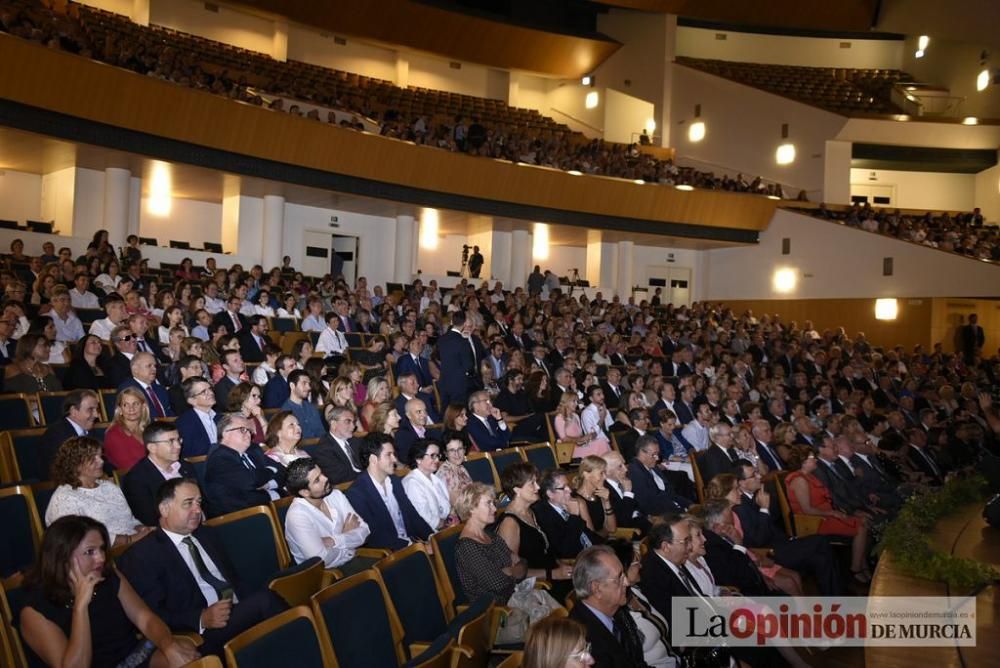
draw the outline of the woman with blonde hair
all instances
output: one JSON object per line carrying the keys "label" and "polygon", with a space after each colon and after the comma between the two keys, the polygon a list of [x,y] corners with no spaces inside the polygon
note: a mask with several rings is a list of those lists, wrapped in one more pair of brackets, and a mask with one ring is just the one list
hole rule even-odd
{"label": "woman with blonde hair", "polygon": [[512,553],[502,537],[487,529],[494,522],[496,513],[495,490],[492,485],[472,482],[461,489],[456,498],[456,512],[465,524],[454,549],[457,574],[467,600],[475,601],[487,595],[500,605],[506,605],[519,581],[524,579],[527,571],[526,563],[518,556]]}
{"label": "woman with blonde hair", "polygon": [[360,364],[353,362],[343,362],[339,369],[339,375],[350,380],[352,387],[352,399],[356,407],[359,408],[364,404],[367,397],[367,387],[363,382],[364,372]]}
{"label": "woman with blonde hair", "polygon": [[357,412],[357,407],[354,402],[354,385],[350,378],[340,375],[331,382],[329,391],[326,400],[327,405],[345,408],[356,414]]}
{"label": "woman with blonde hair", "polygon": [[584,518],[588,523],[588,528],[604,537],[613,534],[617,528],[616,518],[610,500],[610,492],[604,484],[606,477],[607,463],[601,456],[589,455],[582,459],[578,469],[572,480],[573,496],[586,505],[589,517]]}
{"label": "woman with blonde hair", "polygon": [[573,458],[583,458],[589,455],[600,455],[610,450],[610,444],[606,436],[598,431],[584,434],[580,418],[577,412],[578,395],[574,392],[563,393],[556,411],[554,422],[555,431],[560,441],[570,440],[575,442],[576,446],[573,453]]}
{"label": "woman with blonde hair", "polygon": [[543,619],[529,627],[522,664],[522,668],[582,668],[595,665],[595,661],[590,652],[590,645],[587,641],[586,630],[584,626],[573,619],[556,617]]}
{"label": "woman with blonde hair", "polygon": [[127,387],[118,393],[112,423],[105,435],[104,444],[104,456],[116,469],[127,471],[148,454],[143,439],[143,432],[151,420],[147,399],[137,387]]}
{"label": "woman with blonde hair", "polygon": [[399,426],[401,418],[393,405],[389,403],[383,403],[378,406],[372,415],[370,424],[369,433],[383,433],[392,436],[394,436]]}
{"label": "woman with blonde hair", "polygon": [[384,377],[376,376],[369,380],[367,386],[366,399],[360,410],[360,415],[361,427],[366,430],[370,430],[370,424],[373,414],[378,406],[390,400],[390,390],[388,382]]}

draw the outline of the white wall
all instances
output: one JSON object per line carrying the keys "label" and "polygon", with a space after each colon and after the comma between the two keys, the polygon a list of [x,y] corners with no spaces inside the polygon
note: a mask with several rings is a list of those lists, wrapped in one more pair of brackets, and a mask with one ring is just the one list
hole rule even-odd
{"label": "white wall", "polygon": [[548,269],[560,276],[569,275],[571,269],[578,268],[581,278],[586,277],[586,248],[582,246],[571,246],[551,245],[549,251],[549,258],[545,260],[532,260],[531,265],[532,269],[535,264],[539,264],[543,271]]}
{"label": "white wall", "polygon": [[891,144],[909,146],[925,146],[970,149],[996,149],[1000,144],[1000,125],[980,125],[970,126],[954,123],[878,120],[855,118],[846,120],[835,136],[830,137],[838,140],[862,143]]}
{"label": "white wall", "polygon": [[[681,56],[731,61],[823,67],[900,69],[902,62],[903,42],[896,40],[870,40],[804,37],[769,35],[687,27],[678,27],[676,53]],[[726,40],[717,39],[716,34],[725,34]],[[841,43],[849,43],[851,48],[841,48]]]}
{"label": "white wall", "polygon": [[439,90],[443,90],[485,98],[506,99],[506,86],[501,91],[491,79],[488,67],[463,62],[460,69],[451,69],[449,60],[411,52],[405,56],[409,63],[409,86]]}
{"label": "white wall", "polygon": [[[813,199],[817,199],[824,186],[824,154],[826,140],[836,136],[846,121],[844,117],[753,88],[685,67],[676,66],[673,75],[674,84],[671,115],[674,122],[672,143],[680,157],[700,161],[703,169],[715,165],[785,184],[794,188],[807,190]],[[780,142],[781,123],[789,123],[790,139],[797,147],[797,159],[792,165],[778,166],[774,160],[774,152]],[[706,124],[706,137],[700,143],[690,143],[687,137],[687,128],[693,117],[696,103],[701,105],[701,118]]]}
{"label": "white wall", "polygon": [[[951,95],[964,99],[951,115],[962,117],[967,116],[994,118],[1000,113],[1000,86],[991,86],[981,92],[976,90],[976,76],[979,71],[980,54],[984,51],[991,52],[996,49],[984,45],[951,42],[933,38],[933,31],[929,31],[933,39],[921,59],[915,58],[916,36],[907,39],[904,54],[904,69],[915,77],[917,81],[947,88]],[[995,57],[990,64],[995,69],[997,65]]]}
{"label": "white wall", "polygon": [[[560,82],[551,89],[548,98],[548,110],[543,113],[568,126],[572,129],[581,132],[590,138],[603,137],[604,119],[605,91],[599,87],[584,87],[577,81],[571,82]],[[599,105],[589,110],[585,106],[585,96],[592,91],[597,91],[599,95]]]}
{"label": "white wall", "polygon": [[[974,206],[976,175],[888,170],[875,170],[851,168],[851,185],[895,186],[895,198],[892,206],[902,208],[938,210],[971,211]],[[874,174],[875,179],[870,178]]]}
{"label": "white wall", "polygon": [[288,35],[288,59],[309,63],[338,70],[363,74],[367,76],[396,82],[396,51],[388,48],[367,44],[352,38],[346,38],[347,45],[336,45],[333,34],[323,33],[311,28],[296,24],[290,24]]}
{"label": "white wall", "polygon": [[507,103],[512,106],[520,108],[535,109],[544,115],[548,115],[549,90],[555,85],[555,80],[520,72],[510,72],[510,90]]}
{"label": "white wall", "polygon": [[73,236],[91,237],[99,230],[104,229],[104,207],[105,175],[104,171],[80,168],[75,172],[75,185],[73,209],[74,213]]}
{"label": "white wall", "polygon": [[[703,261],[707,266],[701,300],[905,297],[995,297],[1000,279],[1000,268],[934,249],[889,238],[783,210],[777,210],[768,229],[761,233],[759,245],[706,251]],[[774,270],[780,268],[792,268],[798,276],[798,287],[791,293],[781,294],[774,291],[771,283]],[[886,256],[894,259],[894,276],[883,277],[883,260]],[[781,255],[782,238],[791,239],[791,255]]]}
{"label": "white wall", "polygon": [[988,222],[995,222],[1000,221],[1000,165],[983,171],[975,176],[975,206],[980,207],[983,215]]}
{"label": "white wall", "polygon": [[133,5],[133,0],[76,0],[81,4],[90,6],[126,16],[131,16]]}
{"label": "white wall", "polygon": [[274,47],[274,22],[269,20],[234,10],[227,6],[220,6],[217,12],[208,11],[205,7],[205,3],[188,0],[156,0],[151,2],[150,11],[150,24],[163,26],[255,51],[270,55]]}
{"label": "white wall", "polygon": [[624,143],[630,143],[638,140],[637,135],[641,133],[646,126],[648,120],[656,120],[654,107],[653,103],[609,88],[604,90],[604,139],[611,142]]}
{"label": "white wall", "polygon": [[[383,284],[392,280],[395,252],[412,252],[411,248],[401,249],[396,247],[395,238],[396,222],[394,218],[379,217],[294,204],[285,204],[284,244],[283,255],[290,255],[293,264],[300,263],[304,253],[303,234],[304,230],[326,231],[331,234],[359,236],[359,247],[358,251],[359,265],[358,275],[367,277],[370,285]],[[339,227],[330,227],[332,216],[337,216]]]}
{"label": "white wall", "polygon": [[42,220],[41,207],[41,196],[42,180],[40,175],[9,170],[0,170],[0,219],[17,221],[22,224],[27,220]]}
{"label": "white wall", "polygon": [[[140,236],[157,238],[159,244],[168,245],[169,240],[188,241],[192,247],[201,248],[204,242],[222,243],[222,204],[218,202],[210,202],[173,198],[170,215],[161,218],[150,213],[147,206],[148,202],[146,198],[142,198],[140,205]],[[235,252],[237,248],[225,248],[224,250]],[[240,248],[241,254],[247,254]]]}

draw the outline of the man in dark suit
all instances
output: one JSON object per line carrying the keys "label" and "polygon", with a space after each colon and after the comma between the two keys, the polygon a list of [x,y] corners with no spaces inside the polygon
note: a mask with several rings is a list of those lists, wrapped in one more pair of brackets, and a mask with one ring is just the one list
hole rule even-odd
{"label": "man in dark suit", "polygon": [[352,437],[355,429],[355,417],[353,412],[345,407],[334,407],[328,411],[329,431],[321,437],[316,447],[310,454],[325,476],[333,485],[354,481],[363,470],[358,455],[359,439]]}
{"label": "man in dark suit", "polygon": [[140,352],[133,356],[130,367],[131,371],[130,377],[118,386],[119,392],[129,387],[135,388],[145,397],[149,410],[150,418],[154,420],[165,417],[175,417],[168,392],[156,379],[156,362],[153,354]]}
{"label": "man in dark suit", "polygon": [[510,446],[511,432],[504,421],[499,409],[493,406],[488,393],[484,391],[477,391],[470,395],[468,404],[469,414],[467,425],[467,432],[480,451],[492,451],[505,449]]}
{"label": "man in dark suit", "polygon": [[654,437],[648,434],[639,439],[636,444],[637,450],[636,458],[628,465],[628,476],[632,483],[634,495],[640,511],[647,516],[684,511],[691,505],[691,501],[676,493],[668,479],[662,474],[657,465],[659,460],[659,445]]}
{"label": "man in dark suit", "polygon": [[211,451],[206,462],[205,483],[209,507],[214,516],[221,515],[257,505],[267,505],[270,500],[279,498],[284,485],[285,470],[281,464],[265,455],[259,446],[252,444],[250,423],[240,413],[225,414],[218,424],[218,447]]}
{"label": "man in dark suit", "polygon": [[421,517],[406,495],[400,479],[393,474],[397,461],[391,437],[385,434],[373,433],[364,438],[358,452],[359,458],[365,465],[365,470],[345,493],[351,505],[372,530],[365,546],[395,550],[403,548],[415,541],[426,541],[433,531]]}
{"label": "man in dark suit", "polygon": [[225,374],[215,385],[214,390],[216,405],[220,411],[225,411],[227,407],[229,394],[233,388],[241,382],[240,377],[246,368],[241,352],[237,350],[223,350],[220,356],[220,362]]}
{"label": "man in dark suit", "polygon": [[346,333],[357,332],[358,327],[355,321],[350,317],[349,313],[350,307],[347,301],[343,299],[336,299],[333,304],[334,311],[337,313],[341,330]]}
{"label": "man in dark suit", "polygon": [[433,391],[433,378],[431,374],[428,361],[421,356],[423,344],[419,336],[415,336],[408,342],[408,352],[400,356],[395,365],[395,371],[397,380],[403,376],[412,375],[416,378],[418,392],[429,393]]}
{"label": "man in dark suit", "polygon": [[622,564],[613,550],[606,546],[595,546],[581,552],[574,566],[573,581],[578,593],[582,588],[588,592],[586,596],[582,596],[570,613],[570,617],[584,625],[594,664],[603,668],[645,668],[646,664],[643,659],[642,637],[626,606],[626,580]]}
{"label": "man in dark suit", "polygon": [[398,457],[405,461],[409,461],[409,450],[416,441],[423,438],[439,439],[441,435],[437,429],[428,429],[428,419],[427,406],[423,400],[416,398],[406,402],[402,419],[395,435],[394,445]]}
{"label": "man in dark suit", "polygon": [[836,562],[828,538],[820,535],[807,536],[789,540],[770,513],[770,495],[763,489],[760,476],[752,464],[742,463],[736,469],[742,503],[736,505],[733,510],[739,518],[743,534],[743,545],[748,548],[769,548],[773,550],[775,564],[805,573],[811,573],[816,580],[822,596],[835,596],[843,593],[843,584],[839,566]]}
{"label": "man in dark suit", "polygon": [[201,359],[193,355],[184,355],[177,363],[178,376],[168,388],[168,397],[175,413],[179,416],[190,409],[183,390],[183,381],[195,377],[203,377],[206,371],[205,366]]}
{"label": "man in dark suit", "polygon": [[734,528],[732,511],[727,499],[711,499],[702,504],[702,514],[704,523],[703,532],[705,539],[705,559],[712,572],[715,582],[720,585],[734,587],[746,596],[780,595],[780,590],[767,582],[756,564],[751,560],[746,551],[738,548],[732,538]]}
{"label": "man in dark suit", "polygon": [[247,319],[239,312],[242,304],[242,299],[236,295],[231,295],[227,301],[225,309],[219,312],[214,316],[211,331],[214,331],[215,327],[220,324],[224,326],[228,334],[238,334],[248,327]]}
{"label": "man in dark suit", "polygon": [[183,457],[189,457],[207,455],[211,447],[217,440],[217,414],[213,409],[215,399],[211,384],[203,377],[197,376],[185,380],[182,384],[186,403],[190,407],[180,415],[175,424],[183,440]]}
{"label": "man in dark suit", "polygon": [[724,473],[733,473],[736,466],[740,460],[738,453],[732,445],[733,441],[732,427],[724,422],[719,422],[709,427],[709,437],[711,444],[709,448],[697,456],[697,463],[705,486],[717,475]]}
{"label": "man in dark suit", "polygon": [[166,422],[154,421],[147,426],[143,432],[143,439],[148,455],[136,463],[122,479],[122,490],[134,516],[146,526],[155,526],[159,523],[160,513],[157,504],[157,494],[160,488],[169,478],[195,478],[195,470],[191,464],[181,459],[181,436],[174,425]]}
{"label": "man in dark suit", "polygon": [[202,496],[196,480],[188,478],[174,478],[161,485],[156,498],[159,528],[131,547],[118,561],[121,570],[137,593],[155,614],[174,632],[199,632],[204,642],[197,650],[203,655],[219,655],[230,639],[258,623],[283,611],[287,606],[277,595],[266,589],[254,592],[242,587],[221,541],[210,527],[202,527]]}
{"label": "man in dark suit", "polygon": [[618,447],[625,461],[631,461],[636,456],[636,444],[639,438],[645,434],[650,429],[650,419],[648,411],[643,408],[635,408],[628,412],[630,424],[632,425],[625,430],[614,434]]}
{"label": "man in dark suit", "polygon": [[532,509],[539,526],[546,537],[551,552],[558,559],[574,559],[583,549],[603,542],[600,536],[589,530],[579,513],[580,500],[572,499],[572,492],[565,473],[559,469],[554,469],[545,472],[539,483],[539,500],[533,504]]}
{"label": "man in dark suit", "polygon": [[847,478],[834,466],[837,459],[833,437],[826,435],[820,439],[817,455],[817,465],[814,474],[829,489],[834,507],[850,515],[859,510],[868,510],[866,500],[862,495],[853,477]]}
{"label": "man in dark suit", "polygon": [[931,485],[939,486],[944,484],[946,472],[927,446],[927,434],[921,427],[913,427],[906,430],[907,444],[906,455],[909,466],[915,471],[923,475]]}
{"label": "man in dark suit", "polygon": [[238,333],[241,354],[245,362],[256,363],[264,362],[266,358],[264,347],[269,341],[268,336],[269,327],[267,318],[262,315],[254,315],[248,318],[248,327]]}
{"label": "man in dark suit", "polygon": [[621,370],[612,367],[607,370],[607,377],[599,383],[604,391],[605,404],[610,411],[619,408],[621,400],[625,391],[621,384]]}
{"label": "man in dark suit", "polygon": [[508,333],[505,339],[508,348],[513,349],[519,349],[525,352],[529,351],[533,348],[534,344],[532,340],[524,331],[523,323],[516,321],[511,327],[510,333]]}
{"label": "man in dark suit", "polygon": [[446,406],[452,403],[466,404],[469,393],[479,387],[478,363],[484,356],[472,335],[473,323],[467,320],[464,311],[459,311],[452,314],[451,328],[437,340],[437,349],[441,364],[438,385],[442,406]]}
{"label": "man in dark suit", "polygon": [[67,439],[87,435],[100,416],[100,399],[98,393],[89,390],[75,390],[67,395],[63,403],[63,418],[54,422],[47,427],[38,446],[38,455],[41,475],[45,481],[49,479],[52,465],[59,448]]}
{"label": "man in dark suit", "polygon": [[[867,458],[858,457],[851,437],[842,434],[835,439],[835,451],[837,455],[835,467],[841,475],[847,478],[865,501],[893,515],[902,505],[903,499],[896,491],[899,482],[891,482],[882,468],[876,469]],[[859,434],[863,441],[868,439],[865,434]]]}
{"label": "man in dark suit", "polygon": [[288,398],[290,394],[288,379],[289,375],[297,369],[296,361],[290,356],[282,354],[278,357],[275,364],[277,372],[271,377],[263,388],[262,401],[262,409],[280,408]]}
{"label": "man in dark suit", "polygon": [[983,347],[985,342],[984,330],[978,323],[978,315],[974,313],[969,316],[968,323],[960,327],[957,334],[958,350],[967,365],[972,365],[975,361],[976,356],[981,353]]}
{"label": "man in dark suit", "polygon": [[759,419],[754,422],[752,428],[752,434],[755,440],[756,446],[756,452],[768,469],[768,471],[775,471],[786,470],[787,466],[776,449],[771,446],[771,441],[773,437],[772,429],[770,424],[767,420]]}
{"label": "man in dark suit", "polygon": [[17,319],[9,315],[3,315],[0,319],[0,366],[6,366],[10,364],[14,357],[16,346],[16,340],[12,338],[17,325]]}
{"label": "man in dark suit", "polygon": [[137,351],[135,338],[127,325],[119,325],[113,329],[110,335],[110,341],[114,351],[107,363],[106,371],[110,385],[117,387],[131,378],[131,361]]}
{"label": "man in dark suit", "polygon": [[682,426],[686,425],[695,419],[696,411],[694,404],[696,390],[693,383],[685,386],[681,391],[680,399],[674,403],[674,412],[680,425]]}
{"label": "man in dark suit", "polygon": [[431,423],[439,423],[443,420],[440,413],[436,408],[433,394],[420,391],[418,377],[411,372],[401,376],[397,376],[397,384],[399,388],[399,394],[394,401],[394,406],[400,416],[406,415],[406,403],[414,398],[422,400],[427,411],[428,418]]}

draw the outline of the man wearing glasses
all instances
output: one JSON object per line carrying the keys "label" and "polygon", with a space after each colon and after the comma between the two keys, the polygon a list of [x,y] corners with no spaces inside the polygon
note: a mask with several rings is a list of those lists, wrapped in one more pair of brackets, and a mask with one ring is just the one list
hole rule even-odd
{"label": "man wearing glasses", "polygon": [[246,418],[239,414],[231,413],[223,416],[218,425],[218,446],[209,454],[206,465],[205,490],[210,512],[214,516],[225,514],[253,506],[268,504],[270,500],[279,498],[281,490],[284,486],[286,471],[281,464],[265,455],[261,448],[251,442],[252,430]]}
{"label": "man wearing glasses", "polygon": [[601,545],[588,548],[580,553],[575,562],[572,579],[575,592],[581,602],[570,611],[570,617],[583,624],[586,629],[588,646],[583,652],[592,657],[594,665],[618,668],[638,668],[646,666],[643,657],[642,638],[634,621],[625,606],[627,581],[621,562],[611,547]]}
{"label": "man wearing glasses", "polygon": [[16,320],[9,316],[5,315],[0,320],[0,366],[5,366],[10,364],[14,356],[16,341],[12,337],[14,331],[16,327]]}
{"label": "man wearing glasses", "polygon": [[191,410],[184,411],[176,421],[177,429],[183,439],[183,457],[189,457],[207,455],[211,446],[217,438],[216,413],[213,409],[215,397],[211,384],[202,376],[187,378],[182,384],[185,399]]}
{"label": "man wearing glasses", "polygon": [[180,458],[183,440],[174,424],[154,420],[143,430],[143,441],[147,450],[147,456],[135,464],[122,480],[122,490],[134,515],[146,526],[156,526],[159,520],[159,513],[156,502],[157,491],[165,481],[175,478],[195,478],[194,466]]}
{"label": "man wearing glasses", "polygon": [[507,426],[499,409],[493,406],[489,394],[484,391],[477,391],[470,396],[468,406],[470,415],[467,427],[468,433],[481,451],[491,451],[504,449],[510,446],[511,433]]}
{"label": "man wearing glasses", "polygon": [[110,382],[114,387],[118,387],[132,378],[131,363],[137,351],[137,344],[134,336],[127,325],[119,325],[114,328],[109,336],[114,352],[109,362],[107,371]]}
{"label": "man wearing glasses", "polygon": [[362,471],[358,454],[360,439],[353,437],[356,425],[355,416],[347,407],[333,407],[327,410],[327,419],[329,423],[329,430],[320,440],[312,456],[326,478],[334,485],[354,481]]}

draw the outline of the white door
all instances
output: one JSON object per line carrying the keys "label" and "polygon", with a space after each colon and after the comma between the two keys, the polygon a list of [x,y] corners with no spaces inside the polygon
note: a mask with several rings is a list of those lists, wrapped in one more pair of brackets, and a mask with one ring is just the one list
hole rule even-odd
{"label": "white door", "polygon": [[302,265],[302,272],[308,276],[323,276],[331,271],[330,257],[331,253],[331,234],[306,230],[303,234],[304,255]]}
{"label": "white door", "polygon": [[896,186],[889,184],[851,184],[850,194],[852,203],[856,202],[862,204],[867,203],[873,206],[892,206],[895,202],[895,194]]}
{"label": "white door", "polygon": [[652,297],[657,287],[661,288],[661,305],[672,304],[676,306],[691,306],[691,268],[663,265],[665,266],[647,266],[647,283],[649,287],[649,296]]}
{"label": "white door", "polygon": [[336,270],[339,266],[339,273],[343,275],[347,285],[353,287],[356,281],[358,269],[357,257],[358,245],[358,238],[353,236],[333,235],[331,241],[332,252],[336,255],[332,257],[331,273],[338,273]]}

